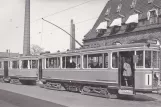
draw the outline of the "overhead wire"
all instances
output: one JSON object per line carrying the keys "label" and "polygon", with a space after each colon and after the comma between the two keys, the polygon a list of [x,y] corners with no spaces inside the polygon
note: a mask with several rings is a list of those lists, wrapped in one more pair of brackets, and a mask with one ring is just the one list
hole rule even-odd
{"label": "overhead wire", "polygon": [[[89,0],[87,1],[86,1],[77,5],[67,8],[63,10],[61,10],[57,12],[53,13],[49,15],[44,16],[43,18],[46,18],[52,16],[63,12],[69,10],[80,6],[90,2],[94,1],[96,0]],[[42,19],[42,18],[39,18],[31,22],[32,23],[36,22]]]}

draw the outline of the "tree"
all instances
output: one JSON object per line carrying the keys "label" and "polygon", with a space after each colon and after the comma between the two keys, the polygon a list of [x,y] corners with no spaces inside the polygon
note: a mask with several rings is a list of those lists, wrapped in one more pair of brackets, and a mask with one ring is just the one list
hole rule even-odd
{"label": "tree", "polygon": [[40,55],[40,53],[44,52],[44,48],[41,47],[35,44],[32,44],[31,46],[30,53],[31,51],[31,55]]}

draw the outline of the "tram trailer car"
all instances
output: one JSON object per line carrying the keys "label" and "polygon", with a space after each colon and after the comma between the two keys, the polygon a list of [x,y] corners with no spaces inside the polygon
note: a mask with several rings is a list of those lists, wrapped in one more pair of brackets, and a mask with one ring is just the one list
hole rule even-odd
{"label": "tram trailer car", "polygon": [[[83,49],[71,51],[54,53],[41,55],[39,61],[39,72],[40,78],[43,83],[45,88],[60,90],[63,90],[80,92],[83,94],[94,95],[99,96],[106,97],[112,94],[123,95],[135,95],[136,91],[147,92],[159,89],[160,79],[159,60],[158,53],[159,55],[159,46],[155,44],[151,44],[148,47],[146,43],[136,43],[134,44],[118,45],[89,49]],[[128,59],[130,66],[131,64],[132,75],[127,86],[125,79],[123,75],[123,59]]]}
{"label": "tram trailer car", "polygon": [[38,73],[38,57],[36,56],[22,56],[18,57],[6,58],[1,59],[1,63],[3,63],[3,68],[1,70],[2,75],[3,73],[4,80],[5,82],[16,83],[21,82],[23,84],[35,84],[38,76],[37,77]]}

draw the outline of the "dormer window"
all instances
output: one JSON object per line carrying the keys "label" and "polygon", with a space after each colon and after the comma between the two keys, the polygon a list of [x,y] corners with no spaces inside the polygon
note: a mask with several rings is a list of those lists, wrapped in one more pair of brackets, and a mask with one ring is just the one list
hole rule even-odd
{"label": "dormer window", "polygon": [[104,35],[105,31],[106,33],[107,27],[107,21],[103,21],[103,23],[102,21],[96,29],[98,34],[97,37],[99,37],[103,35]]}
{"label": "dormer window", "polygon": [[151,2],[152,4],[154,0],[148,0],[149,5]]}
{"label": "dormer window", "polygon": [[131,8],[135,8],[137,0],[133,0],[131,6]]}
{"label": "dormer window", "polygon": [[158,23],[158,9],[151,9],[153,10],[149,10],[147,14],[147,19],[149,20],[150,24],[153,24]]}
{"label": "dormer window", "polygon": [[110,13],[111,8],[108,8],[105,14],[105,16],[108,16]]}
{"label": "dormer window", "polygon": [[117,12],[119,13],[121,11],[122,5],[123,4],[119,4],[117,8]]}

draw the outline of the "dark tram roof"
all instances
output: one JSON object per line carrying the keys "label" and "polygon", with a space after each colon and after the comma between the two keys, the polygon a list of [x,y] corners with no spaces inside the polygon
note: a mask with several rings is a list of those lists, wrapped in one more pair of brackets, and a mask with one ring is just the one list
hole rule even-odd
{"label": "dark tram roof", "polygon": [[[147,19],[147,12],[153,8],[159,8],[160,10],[161,6],[161,0],[152,0],[153,2],[154,3],[149,3],[147,2],[151,0],[136,0],[136,3],[135,8],[131,8],[132,2],[135,0],[109,0],[104,8],[101,13],[99,17],[95,23],[93,27],[84,37],[84,41],[87,40],[96,38],[97,36],[96,28],[98,27],[100,23],[106,20],[109,20],[111,23],[114,19],[119,18],[123,18],[122,23],[122,24],[126,24],[125,23],[129,17],[131,15],[135,12],[141,14],[141,17],[139,17],[139,20],[146,19]],[[122,5],[120,12],[117,12],[117,7],[118,9],[119,4],[123,4]],[[144,28],[137,28],[137,30],[142,29],[146,29]],[[161,15],[161,9],[159,12],[159,15]],[[107,37],[110,34],[106,34]]]}

